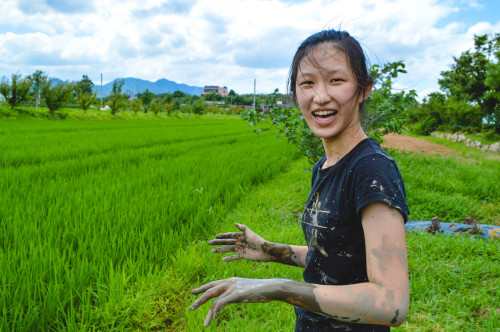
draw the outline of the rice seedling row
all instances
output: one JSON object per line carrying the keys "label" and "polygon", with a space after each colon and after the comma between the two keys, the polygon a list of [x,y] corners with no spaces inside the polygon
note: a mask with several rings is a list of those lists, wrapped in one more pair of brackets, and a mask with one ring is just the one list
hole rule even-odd
{"label": "rice seedling row", "polygon": [[1,122],[0,149],[0,255],[1,304],[0,327],[16,330],[39,330],[69,328],[99,319],[98,310],[114,310],[106,307],[112,298],[126,293],[128,287],[148,275],[161,273],[172,264],[172,257],[179,248],[188,244],[195,237],[209,232],[250,187],[264,181],[283,169],[290,159],[296,157],[292,147],[270,135],[256,135],[240,120],[206,120],[191,119],[166,121]]}

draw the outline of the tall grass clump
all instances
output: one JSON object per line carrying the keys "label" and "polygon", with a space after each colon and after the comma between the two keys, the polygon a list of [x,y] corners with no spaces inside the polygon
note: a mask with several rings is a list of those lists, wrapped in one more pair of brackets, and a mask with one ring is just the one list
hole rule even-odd
{"label": "tall grass clump", "polygon": [[168,121],[10,121],[2,123],[0,131],[0,258],[0,277],[2,288],[0,299],[0,330],[30,331],[35,330],[73,330],[118,327],[117,316],[126,314],[135,304],[123,310],[123,303],[133,288],[169,270],[179,248],[184,247],[196,237],[213,233],[214,227],[251,187],[264,181],[281,170],[296,156],[285,142],[275,140],[270,136],[255,135],[243,121],[231,119],[173,119]]}

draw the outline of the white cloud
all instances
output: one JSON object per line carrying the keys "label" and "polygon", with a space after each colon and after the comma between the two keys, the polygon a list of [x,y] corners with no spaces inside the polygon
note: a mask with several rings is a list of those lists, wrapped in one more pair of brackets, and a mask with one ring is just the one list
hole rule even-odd
{"label": "white cloud", "polygon": [[470,27],[458,22],[442,23],[444,19],[466,7],[477,7],[478,1],[472,0],[463,5],[460,0],[441,2],[434,0],[409,1],[369,0],[318,0],[296,1],[260,0],[132,0],[68,1],[63,5],[53,0],[34,2],[6,0],[0,3],[0,76],[18,72],[28,74],[39,68],[61,79],[77,80],[84,74],[97,81],[102,71],[107,82],[117,77],[133,76],[154,81],[161,78],[198,86],[212,84],[225,85],[241,93],[252,92],[253,78],[257,78],[258,92],[272,92],[277,87],[284,91],[288,67],[297,46],[307,36],[324,28],[344,28],[357,37],[365,48],[372,63],[404,60],[409,73],[397,83],[403,88],[415,87],[421,93],[436,90],[439,72],[448,68],[452,57],[473,46],[473,35],[500,31],[500,23],[477,22]]}

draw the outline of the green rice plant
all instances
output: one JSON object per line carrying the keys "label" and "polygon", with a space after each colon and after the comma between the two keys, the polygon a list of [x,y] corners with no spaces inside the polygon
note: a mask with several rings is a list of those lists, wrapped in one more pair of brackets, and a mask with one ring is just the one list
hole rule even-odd
{"label": "green rice plant", "polygon": [[211,232],[212,228],[242,196],[246,188],[265,181],[278,172],[295,156],[284,142],[254,135],[241,120],[178,119],[169,121],[51,122],[3,122],[0,140],[0,246],[0,265],[7,267],[0,271],[2,283],[0,325],[14,330],[79,329],[86,326],[119,326],[116,320],[134,307],[127,308],[127,295],[132,287],[149,276],[161,274],[171,266],[176,251],[197,236]]}
{"label": "green rice plant", "polygon": [[[192,313],[187,308],[195,298],[188,291],[204,282],[235,276],[259,278],[279,277],[302,280],[300,268],[240,261],[226,263],[221,261],[221,256],[212,254],[206,241],[219,232],[234,231],[234,222],[244,223],[269,240],[284,243],[304,244],[299,217],[310,187],[310,174],[306,160],[298,159],[291,146],[266,134],[255,136],[243,121],[213,115],[198,119],[193,117],[173,118],[163,121],[4,121],[0,123],[0,261],[0,274],[0,330],[195,330],[202,327],[208,304]],[[499,326],[498,286],[500,241],[488,241],[471,238],[407,234],[412,297],[410,315],[400,330],[425,331],[444,330],[493,330]],[[477,154],[432,158],[391,151],[399,166],[406,184],[411,219],[429,219],[436,214],[444,221],[459,221],[473,214],[480,222],[499,223],[499,169],[497,160]],[[294,327],[293,307],[280,303],[234,305],[226,307],[213,330],[290,330]]]}
{"label": "green rice plant", "polygon": [[479,153],[471,159],[462,156],[432,157],[414,155],[390,151],[395,158],[405,181],[408,202],[411,213],[410,218],[416,220],[429,220],[435,216],[440,217],[441,221],[452,222],[461,222],[468,217],[473,217],[480,223],[500,225],[500,165],[498,159],[492,158],[489,153],[482,152],[482,160]]}

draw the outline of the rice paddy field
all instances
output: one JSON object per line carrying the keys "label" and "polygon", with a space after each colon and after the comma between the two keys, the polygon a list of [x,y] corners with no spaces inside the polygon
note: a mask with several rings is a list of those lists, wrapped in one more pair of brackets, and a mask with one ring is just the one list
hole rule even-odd
{"label": "rice paddy field", "polygon": [[267,135],[255,135],[245,122],[237,119],[212,120],[191,118],[164,121],[0,121],[0,302],[0,329],[17,331],[83,329],[87,327],[108,327],[114,323],[102,318],[108,313],[112,316],[118,311],[112,305],[134,285],[152,276],[164,274],[170,267],[177,249],[189,243],[194,237],[215,232],[217,224],[250,187],[267,180],[286,166],[295,155],[292,147]]}
{"label": "rice paddy field", "polygon": [[[112,120],[64,121],[30,120],[0,121],[0,331],[196,331],[202,329],[209,303],[192,312],[187,309],[196,298],[188,291],[203,283],[229,277],[302,279],[301,269],[277,264],[242,261],[222,262],[220,254],[212,254],[206,241],[218,233],[235,230],[234,222],[244,223],[269,241],[305,245],[298,217],[309,192],[310,176],[308,161],[296,154],[294,147],[268,133],[256,135],[241,119],[227,117],[148,120]],[[500,331],[500,241],[461,236],[457,237],[412,233],[407,235],[411,294],[410,312],[404,324],[396,331]],[[457,154],[431,156],[405,151],[389,150],[398,163],[405,182],[412,220],[428,220],[436,215],[444,222],[459,222],[470,216],[485,224],[500,225],[500,160],[498,156],[432,138],[435,142],[449,145]],[[237,304],[226,307],[206,331],[292,331],[295,323],[292,306],[279,302],[261,304]]]}

